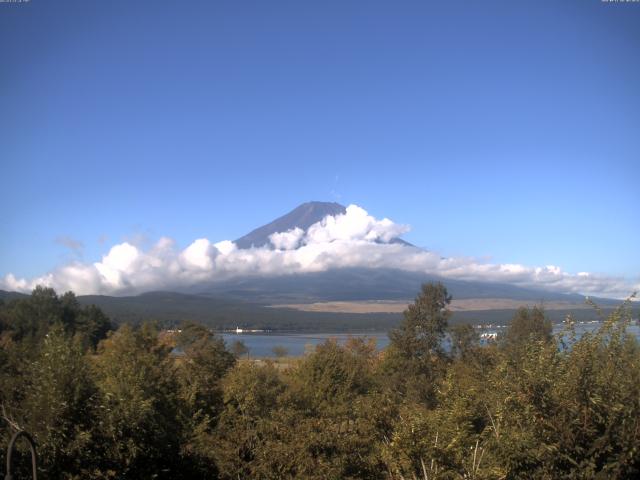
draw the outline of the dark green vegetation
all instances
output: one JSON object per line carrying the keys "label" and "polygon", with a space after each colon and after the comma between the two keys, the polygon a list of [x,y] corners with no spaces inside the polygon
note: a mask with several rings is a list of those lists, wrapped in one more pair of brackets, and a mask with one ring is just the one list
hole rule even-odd
{"label": "dark green vegetation", "polygon": [[[272,308],[266,303],[244,301],[239,298],[247,292],[237,293],[238,298],[223,292],[221,296],[195,295],[170,292],[153,292],[131,297],[87,296],[78,297],[80,302],[87,305],[95,304],[117,322],[126,323],[141,323],[148,320],[158,321],[161,325],[169,327],[178,325],[185,320],[204,324],[215,329],[234,329],[238,326],[246,328],[326,332],[359,331],[386,331],[397,326],[402,321],[402,314],[390,313],[365,313],[308,312],[283,308]],[[469,311],[452,313],[450,323],[495,324],[507,324],[515,313],[513,309]],[[591,309],[571,309],[571,313],[577,321],[598,319],[597,314]],[[566,317],[567,309],[562,310],[548,310],[546,314],[553,323],[561,322]],[[529,298],[522,299],[523,304],[534,303],[538,300],[533,295]],[[609,303],[606,310],[609,314],[613,309]],[[273,288],[278,290],[281,285],[275,284]],[[576,303],[585,302],[581,297]]]}
{"label": "dark green vegetation", "polygon": [[[391,345],[380,354],[370,342],[355,338],[342,347],[329,340],[304,357],[272,363],[237,358],[208,328],[192,323],[183,325],[180,333],[161,332],[151,323],[109,331],[110,322],[97,307],[81,307],[72,294],[57,296],[51,289],[36,289],[31,296],[0,301],[0,434],[3,445],[18,427],[32,433],[39,445],[41,478],[60,479],[439,479],[550,479],[637,478],[640,473],[640,348],[634,336],[627,333],[632,313],[626,304],[615,310],[595,333],[576,338],[570,321],[561,337],[552,338],[546,313],[540,308],[518,310],[507,333],[497,343],[480,348],[475,330],[465,325],[450,326],[449,293],[441,284],[426,284],[399,324],[390,334]],[[449,330],[454,345],[450,353],[442,349],[441,341]],[[183,355],[172,355],[173,347],[179,347]],[[25,456],[17,460],[26,468]]]}
{"label": "dark green vegetation", "polygon": [[302,312],[290,309],[279,309],[271,308],[263,304],[247,302],[227,297],[215,297],[167,292],[153,292],[129,297],[89,296],[80,297],[81,301],[98,306],[116,321],[124,323],[141,323],[148,320],[154,320],[167,327],[175,327],[183,321],[192,321],[204,324],[215,329],[234,329],[238,326],[248,328],[282,330],[317,331],[357,331],[362,330],[383,331],[398,323],[399,315],[382,313],[365,315],[344,313]]}

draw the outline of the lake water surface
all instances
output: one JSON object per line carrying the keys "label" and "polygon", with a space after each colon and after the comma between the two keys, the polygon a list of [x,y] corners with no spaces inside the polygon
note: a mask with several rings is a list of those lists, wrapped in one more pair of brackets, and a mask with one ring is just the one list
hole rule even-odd
{"label": "lake water surface", "polygon": [[311,350],[317,345],[324,342],[329,339],[335,339],[338,343],[343,344],[351,337],[358,338],[375,338],[377,349],[383,349],[388,345],[389,340],[386,332],[373,332],[369,333],[310,333],[306,334],[288,333],[224,333],[222,336],[228,347],[232,346],[233,342],[238,341],[242,341],[249,350],[249,355],[253,357],[274,357],[273,348],[277,346],[284,347],[287,351],[289,356],[297,356],[302,355],[307,351]]}
{"label": "lake water surface", "polygon": [[[377,348],[383,350],[389,343],[387,332],[349,333],[288,333],[277,332],[273,333],[227,333],[221,334],[229,348],[237,340],[242,341],[248,349],[250,357],[276,357],[272,349],[277,346],[285,347],[289,356],[299,356],[312,349],[317,345],[333,338],[341,344],[347,341],[350,337],[375,339]],[[576,323],[576,332],[578,337],[584,333],[597,329],[601,325],[598,321],[589,323]],[[640,340],[640,327],[636,324],[629,326],[629,331]],[[487,333],[499,333],[506,327],[492,327],[481,331]],[[563,328],[563,324],[555,324],[553,333],[557,333]]]}

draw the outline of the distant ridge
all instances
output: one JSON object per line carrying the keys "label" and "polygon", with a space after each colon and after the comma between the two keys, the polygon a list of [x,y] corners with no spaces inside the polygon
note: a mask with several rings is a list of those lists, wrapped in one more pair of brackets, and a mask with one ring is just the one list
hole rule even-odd
{"label": "distant ridge", "polygon": [[280,232],[285,232],[297,227],[306,231],[310,226],[322,220],[327,216],[333,216],[346,213],[346,207],[340,204],[333,202],[321,202],[313,201],[302,204],[288,213],[263,226],[257,228],[235,241],[238,248],[245,249],[253,247],[261,247],[270,244],[269,237],[272,233]]}
{"label": "distant ridge", "polygon": [[17,292],[0,290],[0,301],[9,301],[15,299],[24,298],[28,296],[29,295]]}
{"label": "distant ridge", "polygon": [[[415,297],[422,283],[440,281],[445,285],[455,300],[468,299],[509,299],[521,301],[523,305],[548,302],[565,302],[575,304],[584,304],[585,296],[578,294],[568,294],[513,285],[506,283],[452,279],[425,273],[386,268],[359,268],[352,267],[332,269],[320,272],[297,273],[277,276],[249,276],[226,279],[225,281],[208,285],[197,292],[203,295],[209,295],[219,298],[229,298],[266,304],[296,302],[305,303],[337,301],[409,300]],[[618,301],[600,298],[593,298],[600,305],[620,304]]]}
{"label": "distant ridge", "polygon": [[[274,298],[266,290],[262,296],[259,292],[216,292],[212,295],[196,295],[184,293],[155,291],[133,296],[118,297],[103,295],[86,295],[77,297],[81,305],[97,305],[116,323],[137,323],[147,320],[158,321],[164,327],[175,327],[185,320],[200,322],[216,329],[235,329],[239,324],[241,327],[290,331],[331,332],[365,331],[380,332],[396,327],[402,317],[402,313],[370,313],[311,311],[298,310],[284,306],[274,306],[274,301],[291,300],[311,300],[304,291],[282,292],[279,288],[287,284],[274,285]],[[491,310],[454,311],[451,323],[482,323],[507,324],[513,316],[515,308],[503,308]],[[568,305],[560,309],[549,309],[545,311],[552,321],[561,322],[570,311],[576,321],[590,321],[598,319],[598,314],[593,309],[580,306],[579,295],[572,304],[570,296],[565,296]],[[27,295],[0,290],[0,303],[26,299]],[[617,304],[610,300],[606,306],[598,302],[607,314]],[[463,294],[464,286],[453,283],[446,286]],[[538,302],[523,300],[523,306]],[[411,290],[411,298],[417,291],[419,285]],[[352,291],[349,296],[358,297],[358,291]],[[408,294],[403,296],[407,303],[411,301]],[[294,279],[298,283],[303,283],[301,278]],[[639,311],[634,307],[634,316]],[[315,290],[312,280],[311,291]],[[537,297],[533,291],[529,295]],[[256,285],[244,285],[250,288]],[[327,298],[336,298],[331,294]],[[335,278],[326,280],[340,280]]]}

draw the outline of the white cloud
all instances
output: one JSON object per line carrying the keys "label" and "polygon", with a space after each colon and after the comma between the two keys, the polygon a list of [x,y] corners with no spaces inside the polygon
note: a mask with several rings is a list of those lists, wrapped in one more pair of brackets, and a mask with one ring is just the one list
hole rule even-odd
{"label": "white cloud", "polygon": [[283,250],[291,250],[296,249],[299,245],[305,233],[301,228],[297,227],[296,228],[289,230],[286,232],[276,232],[269,236],[269,240],[276,249]]}
{"label": "white cloud", "polygon": [[94,267],[105,280],[106,283],[118,288],[122,288],[128,285],[127,277],[128,272],[138,270],[138,264],[142,254],[136,247],[126,242],[113,246],[107,255],[103,257],[102,262],[98,262],[94,263]]}
{"label": "white cloud", "polygon": [[61,267],[43,276],[28,280],[9,274],[0,280],[0,289],[28,292],[40,283],[61,291],[72,290],[79,294],[99,293],[104,294],[133,294],[152,290],[185,288],[204,282],[216,281],[235,276],[250,275],[277,275],[294,273],[317,272],[343,267],[393,268],[439,275],[446,278],[512,283],[521,286],[620,298],[640,289],[640,285],[633,285],[625,279],[582,272],[575,274],[565,272],[558,266],[531,267],[519,264],[495,264],[464,257],[444,258],[437,254],[389,241],[408,231],[408,227],[396,224],[389,219],[377,220],[360,207],[351,204],[344,214],[328,217],[310,227],[306,232],[299,228],[271,235],[270,240],[273,247],[238,249],[234,243],[227,240],[215,243],[205,238],[197,239],[181,251],[172,239],[164,237],[146,251],[127,242],[114,245],[100,261],[92,264],[76,262]]}
{"label": "white cloud", "polygon": [[211,270],[213,268],[213,264],[217,250],[210,242],[207,238],[203,238],[196,240],[183,251],[180,255],[180,259],[183,265],[187,269]]}
{"label": "white cloud", "polygon": [[371,242],[381,241],[386,243],[410,230],[407,226],[395,224],[386,218],[380,221],[371,216],[363,209],[355,205],[348,205],[345,214],[325,217],[322,221],[315,224],[309,228],[304,240],[306,244],[323,243],[329,243],[335,241],[360,241],[365,240]]}
{"label": "white cloud", "polygon": [[228,255],[232,252],[237,249],[237,247],[233,242],[228,240],[224,240],[215,244],[214,245],[217,250],[223,255]]}

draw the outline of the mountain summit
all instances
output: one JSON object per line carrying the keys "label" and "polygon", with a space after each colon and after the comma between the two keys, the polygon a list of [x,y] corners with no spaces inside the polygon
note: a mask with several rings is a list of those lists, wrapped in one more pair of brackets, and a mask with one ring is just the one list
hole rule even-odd
{"label": "mountain summit", "polygon": [[313,201],[302,204],[288,213],[276,219],[270,223],[257,228],[234,242],[239,248],[244,249],[255,247],[260,247],[270,244],[269,236],[274,233],[288,231],[297,227],[306,231],[310,226],[322,220],[327,216],[333,216],[346,213],[346,207],[340,204],[333,202],[323,202]]}
{"label": "mountain summit", "polygon": [[[304,203],[288,213],[267,224],[260,227],[248,233],[234,242],[240,249],[248,249],[252,247],[257,248],[270,245],[270,241],[269,236],[275,233],[285,232],[297,228],[307,231],[309,227],[316,223],[321,221],[327,216],[334,216],[346,213],[346,207],[340,204],[333,202],[325,202],[313,201]],[[388,243],[399,243],[409,247],[413,245],[399,238],[394,238]]]}

